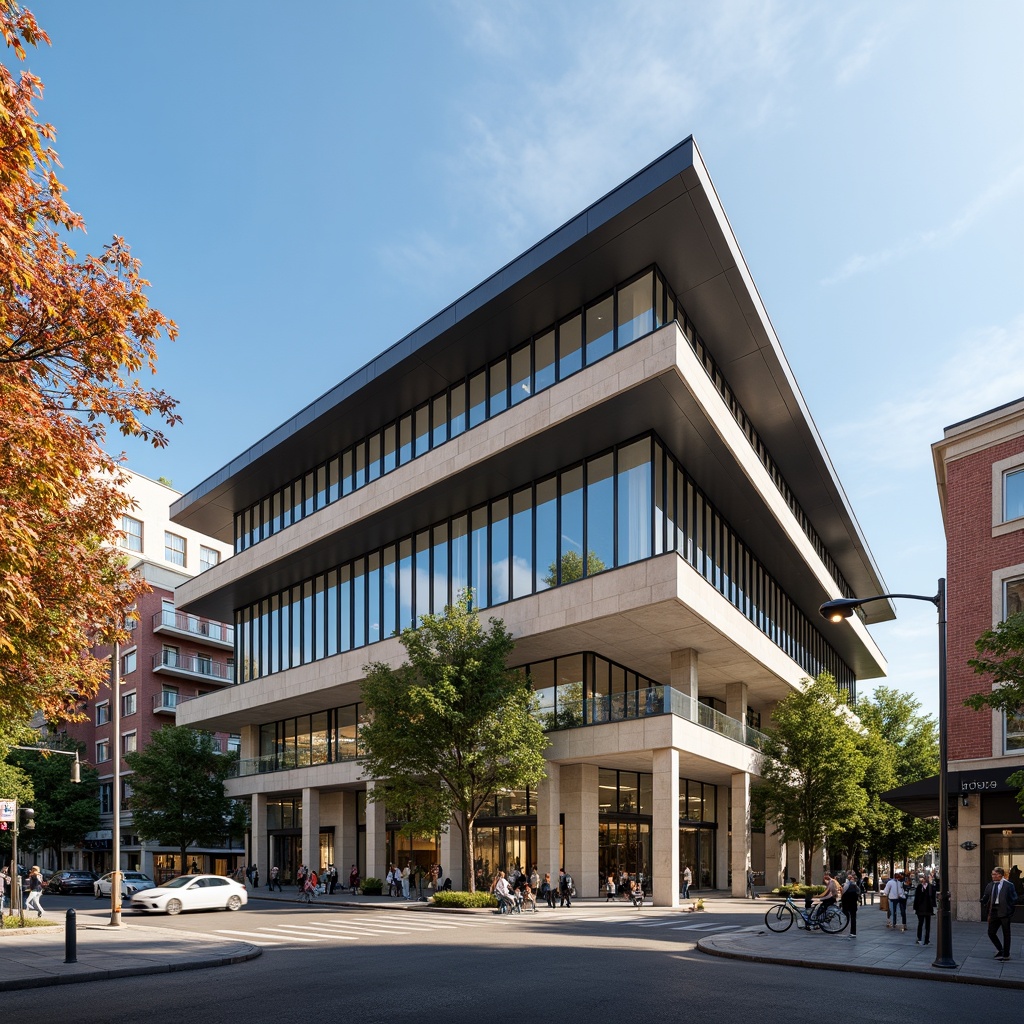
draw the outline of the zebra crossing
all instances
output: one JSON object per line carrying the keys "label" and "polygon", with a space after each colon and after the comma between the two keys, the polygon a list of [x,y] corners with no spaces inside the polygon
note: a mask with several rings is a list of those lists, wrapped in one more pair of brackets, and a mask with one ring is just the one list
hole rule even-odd
{"label": "zebra crossing", "polygon": [[648,913],[636,916],[625,913],[614,915],[517,915],[512,919],[491,917],[444,919],[422,913],[394,915],[370,914],[363,912],[322,915],[312,918],[301,911],[293,915],[249,928],[216,929],[215,934],[246,941],[262,947],[309,947],[321,944],[341,945],[368,940],[406,939],[434,935],[440,938],[456,931],[494,927],[563,927],[584,928],[618,926],[612,930],[638,934],[680,933],[675,937],[684,940],[713,932],[756,930],[759,926],[744,919],[723,920],[719,919],[688,921],[677,912],[655,916]]}
{"label": "zebra crossing", "polygon": [[331,942],[342,945],[367,939],[396,938],[444,934],[451,931],[479,927],[487,922],[461,921],[455,923],[421,919],[421,915],[403,915],[403,920],[379,920],[384,915],[363,913],[331,915],[312,919],[300,912],[293,921],[288,920],[247,929],[217,929],[214,933],[233,938],[239,938],[262,947],[297,945],[312,945]]}

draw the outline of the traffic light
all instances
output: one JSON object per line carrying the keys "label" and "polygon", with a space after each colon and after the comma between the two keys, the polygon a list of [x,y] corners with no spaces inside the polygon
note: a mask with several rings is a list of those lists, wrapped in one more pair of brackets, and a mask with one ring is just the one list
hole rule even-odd
{"label": "traffic light", "polygon": [[34,820],[34,809],[29,807],[21,808],[22,823],[21,828],[24,830],[34,830],[36,826]]}

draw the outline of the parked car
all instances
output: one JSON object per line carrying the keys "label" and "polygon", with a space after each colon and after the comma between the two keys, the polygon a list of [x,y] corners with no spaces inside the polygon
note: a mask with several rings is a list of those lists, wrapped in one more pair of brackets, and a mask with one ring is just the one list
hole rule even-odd
{"label": "parked car", "polygon": [[227,877],[215,875],[189,874],[176,877],[157,887],[140,891],[132,900],[132,908],[147,912],[159,912],[175,915],[185,910],[216,909],[237,910],[247,902],[247,892],[244,886]]}
{"label": "parked car", "polygon": [[[130,871],[122,871],[121,892],[123,898],[130,898],[139,891],[155,887],[155,883],[152,878],[142,873]],[[107,873],[100,877],[94,884],[94,893],[97,899],[110,897],[112,889],[112,873]]]}
{"label": "parked car", "polygon": [[89,871],[65,869],[54,873],[49,879],[46,885],[46,891],[51,894],[70,895],[91,892],[98,876],[95,872]]}

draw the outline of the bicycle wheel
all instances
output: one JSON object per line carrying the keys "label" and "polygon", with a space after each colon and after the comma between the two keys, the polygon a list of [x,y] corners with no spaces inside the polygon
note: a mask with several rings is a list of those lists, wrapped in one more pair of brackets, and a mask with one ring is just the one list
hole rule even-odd
{"label": "bicycle wheel", "polygon": [[843,931],[847,927],[848,921],[847,915],[839,907],[833,906],[828,909],[819,922],[822,931],[831,934],[837,934]]}
{"label": "bicycle wheel", "polygon": [[786,905],[781,905],[769,909],[765,915],[765,922],[770,931],[781,933],[789,929],[794,922],[795,916],[792,910]]}

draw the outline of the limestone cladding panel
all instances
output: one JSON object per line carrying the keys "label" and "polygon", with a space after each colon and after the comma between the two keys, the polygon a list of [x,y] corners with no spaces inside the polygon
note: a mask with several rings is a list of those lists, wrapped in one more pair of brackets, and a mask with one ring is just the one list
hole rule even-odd
{"label": "limestone cladding panel", "polygon": [[259,793],[267,794],[289,792],[307,788],[343,787],[362,788],[365,781],[359,761],[346,761],[338,763],[305,767],[270,773],[243,776],[226,780],[225,789],[228,796],[237,798]]}

